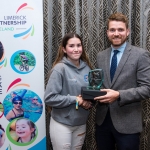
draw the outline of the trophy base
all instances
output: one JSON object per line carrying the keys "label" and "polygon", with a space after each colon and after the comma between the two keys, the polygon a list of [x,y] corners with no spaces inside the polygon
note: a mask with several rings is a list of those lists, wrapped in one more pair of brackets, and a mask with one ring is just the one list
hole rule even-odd
{"label": "trophy base", "polygon": [[81,87],[81,95],[83,99],[88,100],[94,100],[95,97],[102,96],[107,94],[108,93],[103,91],[97,90],[87,89],[87,87]]}

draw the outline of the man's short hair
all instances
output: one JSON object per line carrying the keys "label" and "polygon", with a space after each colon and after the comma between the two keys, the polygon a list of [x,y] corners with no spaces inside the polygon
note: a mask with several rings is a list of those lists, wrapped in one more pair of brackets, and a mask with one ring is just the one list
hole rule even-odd
{"label": "man's short hair", "polygon": [[117,12],[118,13],[114,13],[110,15],[107,21],[107,30],[109,27],[109,22],[112,21],[120,21],[125,23],[127,30],[128,28],[128,19],[124,14]]}

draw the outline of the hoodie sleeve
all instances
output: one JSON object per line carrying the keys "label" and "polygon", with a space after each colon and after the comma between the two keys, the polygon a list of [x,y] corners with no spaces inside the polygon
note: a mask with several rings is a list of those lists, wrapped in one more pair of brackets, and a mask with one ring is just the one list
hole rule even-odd
{"label": "hoodie sleeve", "polygon": [[52,107],[59,108],[61,108],[66,107],[72,104],[75,104],[76,102],[76,96],[70,96],[69,94],[65,95],[61,95],[61,93],[63,86],[63,77],[61,73],[54,69],[51,74],[47,85],[46,88],[44,98],[44,100],[47,106],[48,105]]}

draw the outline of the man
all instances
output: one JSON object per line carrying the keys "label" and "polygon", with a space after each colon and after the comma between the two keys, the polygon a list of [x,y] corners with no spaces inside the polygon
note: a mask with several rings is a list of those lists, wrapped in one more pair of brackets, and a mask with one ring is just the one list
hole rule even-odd
{"label": "man", "polygon": [[102,90],[107,92],[107,94],[103,96],[96,97],[95,100],[100,101],[97,107],[96,116],[96,139],[98,150],[115,150],[115,146],[119,150],[139,150],[139,145],[140,141],[139,137],[142,130],[142,114],[141,101],[150,97],[150,53],[144,49],[133,46],[126,42],[127,38],[129,34],[128,23],[127,17],[120,13],[115,13],[110,16],[108,20],[107,27],[107,34],[108,38],[111,43],[111,47],[103,51],[98,53],[97,58],[97,67],[103,69],[104,73],[104,80]]}

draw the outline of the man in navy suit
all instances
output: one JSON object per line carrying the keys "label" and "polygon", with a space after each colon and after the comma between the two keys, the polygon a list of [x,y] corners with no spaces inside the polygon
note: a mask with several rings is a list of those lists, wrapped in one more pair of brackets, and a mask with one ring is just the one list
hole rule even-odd
{"label": "man in navy suit", "polygon": [[[140,133],[142,130],[142,112],[141,101],[150,98],[150,54],[147,50],[137,47],[131,45],[126,41],[129,34],[128,21],[127,17],[120,13],[116,13],[111,15],[108,19],[107,28],[107,34],[108,38],[111,43],[111,47],[105,50],[98,53],[97,58],[97,67],[103,69],[104,73],[104,80],[103,85],[101,90],[107,92],[107,94],[103,96],[96,97],[95,100],[99,101],[96,112],[96,139],[98,150],[115,150],[115,146],[119,150],[139,150],[140,138],[139,140]],[[116,64],[116,70],[112,76],[111,71],[110,73],[113,58],[114,60],[114,54],[117,49],[117,53],[115,58]]]}

